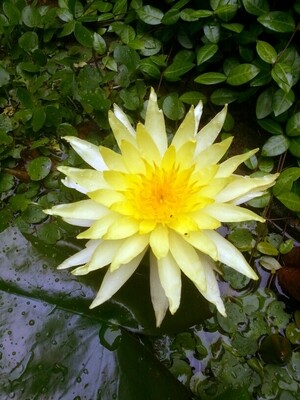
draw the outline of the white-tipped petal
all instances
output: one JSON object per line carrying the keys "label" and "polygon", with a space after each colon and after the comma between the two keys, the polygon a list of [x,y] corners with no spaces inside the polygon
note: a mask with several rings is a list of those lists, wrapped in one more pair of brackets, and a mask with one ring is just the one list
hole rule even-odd
{"label": "white-tipped petal", "polygon": [[231,157],[219,165],[219,169],[216,175],[216,178],[221,178],[228,177],[236,170],[238,166],[251,157],[260,149],[257,148],[252,150],[251,150],[246,153],[239,155],[238,155]]}
{"label": "white-tipped petal", "polygon": [[193,282],[203,291],[206,291],[206,283],[204,270],[202,266],[201,262],[195,249],[180,236],[174,232],[170,232],[169,236],[170,244],[170,251],[176,262],[185,275]]}
{"label": "white-tipped petal", "polygon": [[256,280],[259,278],[254,271],[247,262],[241,252],[236,249],[236,247],[218,233],[214,231],[203,231],[210,239],[214,241],[216,246],[218,250],[218,257],[219,261],[234,269],[239,272],[252,279]]}
{"label": "white-tipped petal", "polygon": [[93,253],[97,247],[98,247],[101,242],[101,240],[91,240],[87,242],[86,247],[82,250],[76,253],[68,258],[56,268],[60,269],[64,269],[69,268],[87,263],[91,258]]}
{"label": "white-tipped petal", "polygon": [[213,119],[200,130],[196,136],[197,142],[197,152],[198,154],[201,150],[202,151],[208,147],[214,142],[222,128],[225,121],[226,116],[227,112],[227,104]]}
{"label": "white-tipped petal", "polygon": [[117,269],[122,264],[126,264],[129,262],[141,253],[148,247],[149,241],[149,235],[143,235],[135,234],[128,238],[123,240],[122,245],[120,246],[113,259],[110,268],[112,270]]}
{"label": "white-tipped petal", "polygon": [[103,188],[108,188],[109,186],[105,181],[101,172],[95,170],[89,169],[82,169],[64,166],[61,166],[56,169],[61,172],[68,177],[61,181],[68,187],[73,188],[80,192],[85,193]]}
{"label": "white-tipped petal", "polygon": [[165,292],[161,284],[158,271],[157,260],[151,251],[150,253],[150,291],[151,299],[156,319],[156,327],[160,327],[161,324],[164,318],[168,308],[168,300],[166,296]]}
{"label": "white-tipped petal", "polygon": [[265,222],[265,219],[260,216],[252,211],[242,207],[237,206],[232,204],[222,203],[214,203],[204,207],[203,211],[211,216],[216,219],[222,222],[240,222],[244,221],[255,220],[261,222]]}
{"label": "white-tipped petal", "polygon": [[54,206],[50,209],[44,210],[45,213],[51,215],[55,215],[67,218],[86,219],[90,219],[92,220],[97,219],[107,214],[107,208],[99,204],[98,204],[91,200],[84,200],[68,204],[63,204]]}
{"label": "white-tipped petal", "polygon": [[178,150],[181,146],[187,143],[187,141],[193,140],[195,135],[196,128],[197,122],[195,119],[195,111],[193,106],[192,106],[182,122],[179,127],[174,136],[172,141],[172,145]]}
{"label": "white-tipped petal", "polygon": [[109,268],[104,277],[100,288],[95,298],[91,304],[89,308],[91,309],[96,307],[102,304],[109,299],[122,287],[135,271],[140,263],[144,255],[145,251],[144,251],[135,258],[128,263],[119,267],[117,270],[112,271]]}
{"label": "white-tipped petal", "polygon": [[69,142],[72,147],[76,152],[84,161],[98,171],[102,171],[108,168],[107,167],[99,151],[99,147],[87,141],[80,139],[77,137],[67,136],[62,138]]}
{"label": "white-tipped petal", "polygon": [[222,299],[220,295],[220,292],[217,280],[215,275],[214,268],[214,264],[212,260],[208,257],[202,254],[200,254],[201,261],[205,272],[207,285],[207,291],[203,292],[197,288],[201,293],[207,300],[215,305],[220,314],[226,317],[226,312],[224,304]]}
{"label": "white-tipped petal", "polygon": [[196,135],[198,131],[199,125],[203,110],[203,104],[201,100],[197,105],[194,110],[195,124],[194,136],[196,136]]}
{"label": "white-tipped petal", "polygon": [[168,254],[167,256],[159,260],[158,261],[158,268],[159,278],[162,286],[168,299],[169,303],[169,309],[172,315],[177,311],[178,307],[179,308],[181,296],[181,271],[178,265],[175,261],[171,254]]}
{"label": "white-tipped petal", "polygon": [[151,136],[155,143],[161,155],[163,155],[166,150],[168,145],[164,119],[163,112],[158,107],[157,100],[157,96],[152,87],[147,107],[146,115],[145,120],[145,127]]}
{"label": "white-tipped petal", "polygon": [[126,114],[115,104],[114,105],[114,114],[118,120],[122,123],[130,134],[134,137],[135,137],[135,131],[130,122]]}

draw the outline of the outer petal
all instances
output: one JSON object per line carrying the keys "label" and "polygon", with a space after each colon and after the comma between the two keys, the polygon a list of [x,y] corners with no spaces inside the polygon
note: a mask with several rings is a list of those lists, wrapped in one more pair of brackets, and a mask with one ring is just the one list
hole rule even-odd
{"label": "outer petal", "polygon": [[248,277],[257,281],[258,277],[254,271],[247,262],[244,257],[236,248],[236,247],[218,233],[214,231],[207,230],[203,232],[212,240],[213,240],[218,250],[218,257],[219,261],[234,269]]}
{"label": "outer petal", "polygon": [[139,231],[139,223],[131,217],[124,216],[120,216],[116,222],[109,227],[107,232],[103,237],[103,239],[108,240],[124,239],[134,234]]}
{"label": "outer petal", "polygon": [[255,220],[261,222],[265,222],[265,219],[248,209],[231,204],[218,203],[214,203],[205,207],[203,211],[211,216],[216,219],[222,222],[239,222],[244,221]]}
{"label": "outer petal", "polygon": [[163,112],[158,107],[157,101],[157,97],[155,92],[152,87],[148,103],[145,120],[145,128],[150,134],[156,145],[159,151],[162,156],[166,150],[168,145],[164,119]]}
{"label": "outer petal", "polygon": [[108,212],[105,216],[96,221],[90,228],[82,232],[78,235],[77,236],[78,239],[101,239],[106,233],[111,225],[115,223],[118,219],[120,217],[116,214],[111,212]]}
{"label": "outer petal", "polygon": [[272,186],[275,182],[275,181],[279,174],[274,174],[272,175],[267,175],[263,177],[256,178],[252,178],[247,176],[242,176],[234,177],[232,181],[221,191],[217,194],[216,199],[215,197],[216,202],[227,202],[232,201],[250,192],[254,192],[261,191],[261,188],[265,189]]}
{"label": "outer petal", "polygon": [[200,230],[200,231],[191,232],[187,235],[183,235],[182,238],[195,248],[201,252],[206,254],[216,261],[218,260],[218,257],[217,248],[214,242],[209,238]]}
{"label": "outer petal", "polygon": [[122,244],[119,248],[114,257],[111,264],[110,268],[112,271],[120,267],[121,264],[126,264],[143,252],[148,247],[149,241],[149,235],[142,235],[136,234],[124,240]]}
{"label": "outer petal", "polygon": [[129,133],[134,137],[135,135],[135,131],[130,122],[126,114],[115,104],[114,105],[114,114],[117,119],[124,125]]}
{"label": "outer petal", "polygon": [[[135,137],[135,135],[133,135],[132,127],[129,129],[128,123],[124,124],[124,120],[117,118],[121,116],[120,115],[119,113],[117,117],[113,112],[110,111],[108,116],[109,118],[109,122],[114,135],[120,149],[122,141],[125,140],[130,143],[134,145],[136,144]],[[121,113],[125,116],[123,112]]]}
{"label": "outer petal", "polygon": [[198,288],[202,294],[207,300],[215,305],[220,314],[226,317],[226,312],[223,301],[220,295],[220,292],[217,280],[215,274],[214,269],[214,265],[210,258],[202,254],[198,256],[201,258],[201,261],[205,272],[207,285],[207,291],[203,292]]}
{"label": "outer petal", "polygon": [[237,168],[238,166],[251,157],[260,149],[257,148],[252,150],[251,150],[243,154],[234,156],[228,159],[219,165],[219,169],[216,175],[216,178],[221,178],[230,176]]}
{"label": "outer petal", "polygon": [[99,151],[99,147],[87,141],[75,137],[69,136],[64,137],[64,139],[69,142],[78,155],[87,163],[95,169],[99,171],[104,171],[102,170],[108,169]]}
{"label": "outer petal", "polygon": [[137,136],[136,138],[140,154],[140,156],[146,159],[149,163],[153,161],[157,164],[160,162],[161,156],[158,148],[157,145],[154,140],[149,131],[146,130],[144,126],[140,122],[137,126]]}
{"label": "outer petal", "polygon": [[[197,112],[197,116],[196,118],[196,113],[193,106],[192,106],[187,114],[176,132],[172,141],[172,144],[177,150],[188,141],[193,140],[198,128],[199,121],[198,116],[200,113],[199,105],[198,104]],[[201,112],[202,110],[202,103],[200,103],[201,105]]]}
{"label": "outer petal", "polygon": [[169,307],[171,314],[174,314],[177,310],[179,308],[181,296],[181,272],[179,267],[170,253],[167,256],[159,260],[158,261],[158,268],[159,278],[162,286],[168,299],[169,303]]}
{"label": "outer petal", "polygon": [[151,299],[156,319],[156,327],[160,326],[164,318],[168,308],[168,300],[166,296],[165,292],[161,284],[158,272],[157,260],[151,251],[150,254],[150,287]]}
{"label": "outer petal", "polygon": [[72,271],[72,274],[76,275],[84,275],[90,272],[104,267],[110,264],[116,252],[121,245],[122,241],[115,240],[115,241],[102,241],[94,251],[90,259],[87,264]]}
{"label": "outer petal", "polygon": [[159,223],[151,233],[150,236],[150,246],[153,252],[158,259],[164,257],[168,254],[169,250],[169,232],[167,227]]}
{"label": "outer petal", "polygon": [[196,136],[197,142],[197,153],[207,148],[214,142],[218,135],[221,130],[225,120],[227,112],[227,104],[213,119],[200,130]]}
{"label": "outer petal", "polygon": [[134,273],[141,261],[144,255],[145,251],[144,251],[128,263],[122,266],[116,270],[112,271],[109,268],[105,275],[100,288],[95,298],[89,308],[94,308],[102,304],[113,296],[123,285],[130,277]]}
{"label": "outer petal", "polygon": [[114,151],[108,148],[101,146],[100,145],[99,150],[109,170],[114,170],[124,172],[128,171],[127,170],[122,155],[117,153]]}
{"label": "outer petal", "polygon": [[197,170],[207,167],[214,164],[218,163],[221,158],[223,157],[230,146],[232,142],[233,138],[233,136],[229,137],[223,141],[222,142],[213,144],[206,149],[200,152],[199,153],[196,148],[195,152]]}
{"label": "outer petal", "polygon": [[91,200],[84,200],[73,203],[57,205],[52,207],[51,209],[44,210],[45,213],[49,215],[55,215],[67,218],[88,219],[95,220],[107,214],[107,208],[99,204],[98,204]]}
{"label": "outer petal", "polygon": [[206,286],[205,273],[201,262],[199,258],[197,253],[191,245],[189,244],[177,234],[171,231],[169,236],[170,240],[170,251],[176,262],[180,268],[188,278],[192,280],[202,291],[206,291]]}
{"label": "outer petal", "polygon": [[81,169],[63,166],[58,167],[56,169],[66,175],[68,179],[62,182],[68,187],[74,188],[83,193],[87,193],[87,192],[96,190],[102,188],[109,187],[105,181],[102,174],[98,171],[93,170],[89,169]]}
{"label": "outer petal", "polygon": [[91,258],[93,253],[97,247],[98,247],[101,242],[101,240],[91,240],[86,243],[86,247],[82,250],[76,253],[65,260],[56,268],[60,269],[64,269],[69,268],[87,263]]}

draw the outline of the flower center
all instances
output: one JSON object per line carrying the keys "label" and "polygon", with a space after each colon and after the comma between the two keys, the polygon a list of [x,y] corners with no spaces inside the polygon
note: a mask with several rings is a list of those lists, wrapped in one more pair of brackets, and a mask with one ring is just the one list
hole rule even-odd
{"label": "flower center", "polygon": [[196,195],[199,188],[197,184],[193,183],[191,179],[194,167],[182,170],[177,166],[173,166],[166,170],[155,165],[147,168],[146,174],[140,174],[137,180],[130,185],[130,188],[126,194],[127,199],[129,200],[134,210],[134,218],[141,220],[151,220],[156,223],[160,223],[168,225],[174,219],[185,213],[192,211],[200,206]]}

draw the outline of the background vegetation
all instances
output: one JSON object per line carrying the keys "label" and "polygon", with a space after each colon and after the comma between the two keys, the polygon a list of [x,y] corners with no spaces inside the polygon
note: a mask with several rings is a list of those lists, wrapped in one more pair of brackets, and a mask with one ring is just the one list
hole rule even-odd
{"label": "background vegetation", "polygon": [[[268,288],[274,280],[262,268],[274,271],[279,267],[278,257],[293,248],[291,221],[297,221],[300,210],[299,186],[300,128],[299,87],[300,0],[168,0],[157,2],[117,0],[42,0],[38,1],[4,0],[0,7],[0,233],[0,283],[3,318],[0,325],[1,349],[1,389],[6,398],[61,399],[170,399],[200,398],[205,399],[297,399],[300,393],[299,380],[300,359],[298,348],[300,341],[300,324],[295,305],[285,299],[286,309],[281,297]],[[246,224],[227,226],[228,238],[256,264],[263,277],[260,289],[250,287],[246,279],[223,269],[230,285],[222,284],[229,320],[200,313],[203,300],[192,293],[188,285],[185,290],[186,302],[176,317],[169,319],[159,332],[154,329],[151,307],[145,295],[149,291],[144,271],[112,301],[92,312],[86,311],[98,285],[94,277],[79,279],[55,270],[59,262],[79,246],[73,239],[79,231],[58,219],[49,219],[41,210],[58,203],[74,201],[78,195],[61,185],[57,165],[81,166],[82,161],[59,139],[66,135],[77,135],[94,143],[115,147],[107,119],[107,112],[116,102],[135,122],[143,117],[150,86],[156,90],[171,133],[190,106],[201,100],[206,104],[203,123],[224,104],[230,104],[223,135],[235,135],[240,150],[261,145],[261,152],[246,163],[247,173],[261,174],[273,171],[283,171],[273,191],[248,205],[262,209],[266,216],[283,217],[283,231],[276,231],[273,225]]]}

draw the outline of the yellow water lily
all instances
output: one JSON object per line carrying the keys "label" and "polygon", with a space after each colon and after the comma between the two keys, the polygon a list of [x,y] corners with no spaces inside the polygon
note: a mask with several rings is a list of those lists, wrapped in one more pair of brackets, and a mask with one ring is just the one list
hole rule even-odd
{"label": "yellow water lily", "polygon": [[158,106],[156,93],[151,89],[144,123],[138,123],[135,130],[121,109],[115,105],[114,112],[109,112],[109,122],[121,153],[105,147],[95,145],[76,137],[65,137],[72,147],[91,168],[81,169],[63,166],[57,169],[67,176],[63,181],[66,186],[86,194],[88,199],[69,204],[58,205],[44,212],[53,215],[61,216],[66,222],[88,228],[78,235],[78,239],[88,239],[86,247],[63,262],[58,268],[62,269],[76,266],[72,273],[76,275],[83,275],[98,269],[109,266],[96,297],[89,308],[95,308],[111,298],[136,270],[145,254],[149,249],[150,267],[150,294],[156,318],[156,323],[159,327],[168,309],[173,315],[180,305],[181,291],[181,273],[186,275],[208,301],[214,304],[222,315],[226,315],[215,274],[218,270],[217,262],[223,263],[252,279],[258,278],[241,253],[215,230],[223,223],[253,220],[264,222],[264,218],[239,205],[253,198],[262,195],[265,190],[273,185],[277,175],[273,174],[254,178],[233,174],[237,167],[255,153],[258,149],[221,161],[232,141],[232,136],[220,142],[214,143],[223,125],[227,110],[226,106],[205,126],[198,131],[202,108],[201,103],[191,108],[169,144],[163,114]]}

